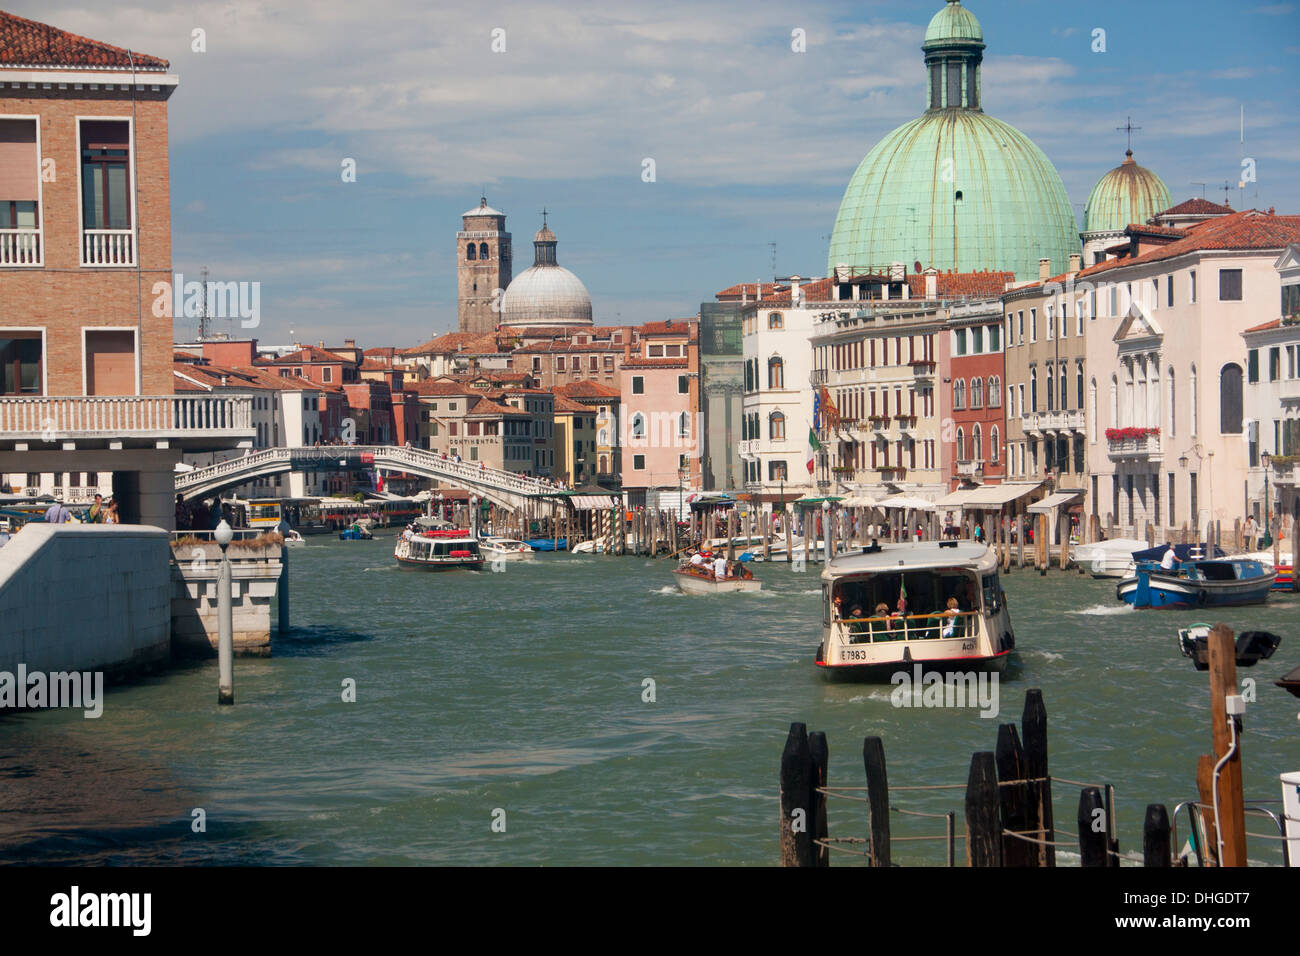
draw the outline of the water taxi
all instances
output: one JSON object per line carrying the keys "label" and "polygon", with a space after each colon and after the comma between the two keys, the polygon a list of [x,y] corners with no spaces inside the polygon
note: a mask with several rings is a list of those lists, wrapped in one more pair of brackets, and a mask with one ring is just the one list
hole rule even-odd
{"label": "water taxi", "polygon": [[1119,538],[1077,546],[1072,549],[1071,557],[1075,566],[1097,578],[1110,577],[1123,578],[1132,564],[1134,552],[1148,549],[1148,543],[1144,540]]}
{"label": "water taxi", "polygon": [[930,671],[1003,670],[1015,645],[1010,617],[999,579],[996,555],[984,545],[970,541],[940,541],[916,543],[874,544],[834,558],[822,572],[823,637],[815,662],[826,676],[887,681],[894,673],[918,666]]}
{"label": "water taxi", "polygon": [[497,536],[489,536],[485,535],[480,538],[480,550],[485,557],[490,560],[521,560],[533,557],[535,553],[533,548],[521,540]]}
{"label": "water taxi", "polygon": [[1143,560],[1116,586],[1116,598],[1137,608],[1184,608],[1239,606],[1266,602],[1277,574],[1258,561],[1235,558],[1180,561],[1172,568],[1165,570],[1158,561]]}
{"label": "water taxi", "polygon": [[723,593],[753,593],[761,590],[761,582],[755,579],[752,573],[741,565],[736,566],[734,576],[729,575],[721,579],[715,577],[709,566],[692,566],[687,564],[674,570],[674,575],[678,589],[685,594],[698,595],[709,595]]}
{"label": "water taxi", "polygon": [[481,569],[485,560],[477,541],[468,529],[442,529],[426,531],[421,533],[405,532],[398,537],[394,553],[395,558],[403,569],[439,571],[457,568]]}

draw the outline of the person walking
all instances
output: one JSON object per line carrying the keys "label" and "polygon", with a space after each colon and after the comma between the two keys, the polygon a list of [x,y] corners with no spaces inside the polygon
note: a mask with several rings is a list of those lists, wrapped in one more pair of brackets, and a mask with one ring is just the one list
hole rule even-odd
{"label": "person walking", "polygon": [[44,518],[47,523],[68,523],[71,519],[71,514],[68,509],[64,506],[61,500],[56,499],[54,503],[46,510]]}
{"label": "person walking", "polygon": [[1253,513],[1247,517],[1243,529],[1245,541],[1245,550],[1248,552],[1255,550],[1255,545],[1258,529]]}

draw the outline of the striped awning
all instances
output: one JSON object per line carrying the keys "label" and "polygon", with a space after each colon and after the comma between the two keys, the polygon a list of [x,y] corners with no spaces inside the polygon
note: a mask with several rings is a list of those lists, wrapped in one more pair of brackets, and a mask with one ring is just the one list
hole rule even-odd
{"label": "striped awning", "polygon": [[1026,510],[1031,513],[1048,513],[1061,506],[1071,504],[1082,498],[1083,492],[1060,492],[1049,495],[1043,499],[1029,506]]}
{"label": "striped awning", "polygon": [[603,510],[618,507],[618,502],[615,497],[608,495],[572,495],[568,500],[575,510]]}

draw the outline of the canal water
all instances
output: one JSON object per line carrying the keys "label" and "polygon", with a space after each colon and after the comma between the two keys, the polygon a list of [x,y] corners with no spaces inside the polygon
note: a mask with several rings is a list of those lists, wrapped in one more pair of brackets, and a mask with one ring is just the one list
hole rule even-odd
{"label": "canal water", "polygon": [[[994,749],[998,722],[1019,720],[1026,688],[1043,688],[1054,775],[1116,786],[1121,848],[1140,851],[1142,817],[1147,803],[1193,799],[1197,756],[1210,750],[1208,682],[1176,648],[1176,628],[1201,618],[1284,635],[1277,657],[1240,675],[1258,681],[1258,700],[1247,709],[1243,750],[1247,796],[1277,798],[1279,771],[1300,769],[1300,703],[1271,684],[1300,660],[1300,600],[1274,595],[1267,606],[1211,614],[1131,611],[1114,600],[1114,583],[1073,574],[1018,572],[1004,578],[1017,639],[1017,659],[1000,683],[1000,715],[990,720],[974,709],[893,708],[888,685],[827,684],[812,663],[820,625],[817,566],[799,575],[783,564],[755,565],[762,593],[704,598],[679,595],[665,560],[545,555],[497,573],[398,571],[391,560],[391,536],[368,543],[315,539],[292,552],[293,632],[273,640],[273,658],[236,660],[236,706],[216,706],[216,661],[188,665],[109,691],[99,720],[68,712],[26,713],[0,718],[0,861],[41,863],[372,864],[774,864],[777,860],[777,771],[789,723],[797,720],[828,734],[831,785],[863,786],[862,738],[881,735],[893,786],[965,783],[972,751]],[[902,809],[963,815],[960,789],[893,794]],[[832,836],[864,836],[864,805],[839,799],[830,806]],[[895,861],[939,866],[945,853],[941,842],[899,842]],[[895,835],[941,835],[942,820],[894,815]],[[1056,819],[1070,826],[1079,794],[1061,785],[1056,790]],[[1278,843],[1253,842],[1251,860],[1277,864]],[[355,682],[355,703],[342,700],[348,682]]]}

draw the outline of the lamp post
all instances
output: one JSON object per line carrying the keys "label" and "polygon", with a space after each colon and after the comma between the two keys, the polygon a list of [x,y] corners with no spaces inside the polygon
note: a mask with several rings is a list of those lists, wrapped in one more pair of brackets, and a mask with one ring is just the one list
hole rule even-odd
{"label": "lamp post", "polygon": [[1272,546],[1270,511],[1269,472],[1271,461],[1271,455],[1265,451],[1261,456],[1261,461],[1264,471],[1264,535],[1260,542],[1260,548],[1266,548]]}
{"label": "lamp post", "polygon": [[217,580],[218,604],[219,705],[230,705],[234,703],[233,686],[233,614],[231,594],[231,568],[228,557],[227,548],[233,538],[233,530],[224,518],[214,531],[214,538],[222,551]]}

